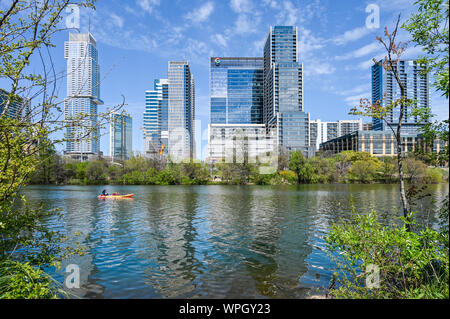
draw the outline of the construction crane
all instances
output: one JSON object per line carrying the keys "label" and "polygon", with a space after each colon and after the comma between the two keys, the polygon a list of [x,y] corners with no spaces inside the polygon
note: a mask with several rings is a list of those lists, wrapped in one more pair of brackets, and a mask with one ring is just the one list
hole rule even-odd
{"label": "construction crane", "polygon": [[[156,146],[150,138],[149,140],[154,150],[155,154],[159,153],[160,156],[163,155],[163,152],[165,148],[165,145],[162,143],[160,148],[158,152],[158,150]],[[148,135],[144,127],[141,127],[142,131],[143,130],[145,137],[148,137]]]}

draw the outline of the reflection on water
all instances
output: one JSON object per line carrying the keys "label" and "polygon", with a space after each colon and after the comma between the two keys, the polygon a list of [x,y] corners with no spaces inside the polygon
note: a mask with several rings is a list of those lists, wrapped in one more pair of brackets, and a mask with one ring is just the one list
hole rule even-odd
{"label": "reflection on water", "polygon": [[[333,270],[325,251],[324,236],[333,222],[347,215],[354,206],[363,213],[376,209],[383,223],[389,223],[400,207],[397,185],[303,185],[298,187],[232,186],[112,186],[58,187],[36,186],[28,187],[25,193],[30,203],[43,203],[47,209],[59,207],[63,212],[62,221],[53,216],[44,221],[52,228],[66,233],[70,239],[68,244],[73,245],[78,241],[88,249],[84,256],[75,256],[63,262],[63,267],[71,262],[80,266],[82,287],[74,292],[78,296],[89,298],[303,298],[311,287],[327,286]],[[429,216],[433,223],[435,216],[431,213],[437,201],[448,192],[448,184],[430,186],[429,191],[432,195],[419,202],[416,209],[421,212],[419,218],[422,222]],[[135,198],[130,200],[99,200],[95,197],[105,188],[108,192],[135,193]],[[64,282],[64,273],[55,271],[54,275],[60,282]]]}

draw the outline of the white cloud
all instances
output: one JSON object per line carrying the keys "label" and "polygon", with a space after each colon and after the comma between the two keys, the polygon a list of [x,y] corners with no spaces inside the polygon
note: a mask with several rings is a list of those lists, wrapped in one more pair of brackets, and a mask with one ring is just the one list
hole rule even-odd
{"label": "white cloud", "polygon": [[117,27],[122,28],[124,24],[124,19],[113,13],[110,16],[112,20],[112,21]]}
{"label": "white cloud", "polygon": [[265,6],[269,6],[274,9],[275,8],[279,7],[278,6],[278,5],[277,1],[273,0],[264,0],[264,2],[263,2]]}
{"label": "white cloud", "polygon": [[208,2],[196,9],[195,9],[187,14],[186,14],[185,18],[195,23],[199,23],[203,22],[207,20],[214,10],[214,3],[212,2]]}
{"label": "white cloud", "polygon": [[371,96],[371,92],[369,91],[363,93],[351,96],[348,96],[348,97],[344,99],[347,104],[352,106],[356,106],[360,105],[360,100],[362,99],[369,98],[369,100]]}
{"label": "white cloud", "polygon": [[[357,86],[347,90],[336,91],[336,93],[343,96],[347,96],[352,95],[361,94],[364,92],[370,92],[371,88],[371,84],[370,82],[366,82],[368,83],[361,84]],[[366,94],[368,93],[363,93]]]}
{"label": "white cloud", "polygon": [[227,48],[227,39],[221,34],[216,34],[211,37],[212,39],[212,41],[216,42],[223,47]]}
{"label": "white cloud", "polygon": [[358,58],[365,56],[381,49],[381,44],[377,42],[373,42],[358,49],[342,56],[336,56],[336,60],[344,60]]}
{"label": "white cloud", "polygon": [[261,56],[261,54],[262,54],[265,42],[265,39],[263,38],[260,39],[253,42],[253,46],[252,46],[250,54],[257,56]]}
{"label": "white cloud", "polygon": [[254,33],[258,31],[257,26],[259,25],[260,19],[259,17],[253,17],[253,18],[246,14],[240,14],[236,20],[235,23],[234,27],[234,31],[238,34],[243,34]]}
{"label": "white cloud", "polygon": [[314,51],[322,48],[325,46],[326,40],[319,38],[315,37],[310,30],[306,29],[302,27],[298,27],[298,49],[302,59],[307,59],[310,54]]}
{"label": "white cloud", "polygon": [[251,1],[252,0],[231,0],[230,7],[231,5],[232,10],[238,13],[247,13],[252,11],[253,5]]}
{"label": "white cloud", "polygon": [[402,53],[401,59],[415,59],[421,56],[426,54],[424,53],[421,46],[412,47],[411,45],[411,47],[407,47],[403,54]]}
{"label": "white cloud", "polygon": [[305,63],[303,67],[303,71],[306,76],[319,75],[328,75],[333,73],[337,70],[336,69],[333,65],[325,61],[311,60],[307,62],[309,63]]}
{"label": "white cloud", "polygon": [[334,39],[334,43],[338,45],[343,45],[353,41],[359,40],[361,38],[373,32],[373,29],[369,29],[365,27],[360,27],[358,28],[354,28],[356,29],[346,31],[345,33],[339,36]]}
{"label": "white cloud", "polygon": [[146,12],[151,13],[153,12],[154,7],[155,7],[160,5],[160,0],[137,0],[137,3],[139,7]]}
{"label": "white cloud", "polygon": [[298,17],[300,17],[300,13],[298,9],[294,7],[294,5],[289,1],[284,1],[282,7],[282,8],[277,16],[277,22],[278,24],[287,25],[296,25],[298,20]]}

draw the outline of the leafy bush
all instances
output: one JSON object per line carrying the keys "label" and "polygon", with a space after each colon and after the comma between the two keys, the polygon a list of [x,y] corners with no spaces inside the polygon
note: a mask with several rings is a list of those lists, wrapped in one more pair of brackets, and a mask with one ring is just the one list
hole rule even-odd
{"label": "leafy bush", "polygon": [[423,179],[423,182],[427,184],[436,184],[441,183],[443,182],[442,169],[438,168],[428,168],[425,173],[425,175]]}
{"label": "leafy bush", "polygon": [[[417,231],[408,231],[406,226],[407,220],[401,216],[393,226],[383,226],[379,223],[375,212],[365,215],[358,215],[354,211],[349,221],[334,224],[326,238],[329,253],[337,266],[337,271],[334,275],[330,295],[337,298],[449,298],[449,288],[448,284],[449,272],[448,237],[430,228],[420,227],[413,221],[408,222]],[[377,265],[380,277],[379,288],[366,288],[367,270],[370,265]]]}
{"label": "leafy bush", "polygon": [[291,184],[295,184],[297,179],[297,178],[296,174],[292,171],[288,170],[284,170],[279,173],[282,180],[286,182]]}
{"label": "leafy bush", "polygon": [[0,299],[54,299],[58,298],[58,291],[55,287],[53,280],[43,271],[34,267],[28,262],[21,263],[16,261],[6,260],[0,262]]}

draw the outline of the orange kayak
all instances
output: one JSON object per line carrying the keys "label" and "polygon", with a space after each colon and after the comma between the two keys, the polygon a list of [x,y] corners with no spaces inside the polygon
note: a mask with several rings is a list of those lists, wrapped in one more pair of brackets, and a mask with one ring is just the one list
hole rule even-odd
{"label": "orange kayak", "polygon": [[124,195],[106,195],[108,196],[103,195],[99,195],[98,198],[99,199],[110,199],[108,198],[116,199],[127,198],[131,198],[135,195],[133,194],[128,194]]}

